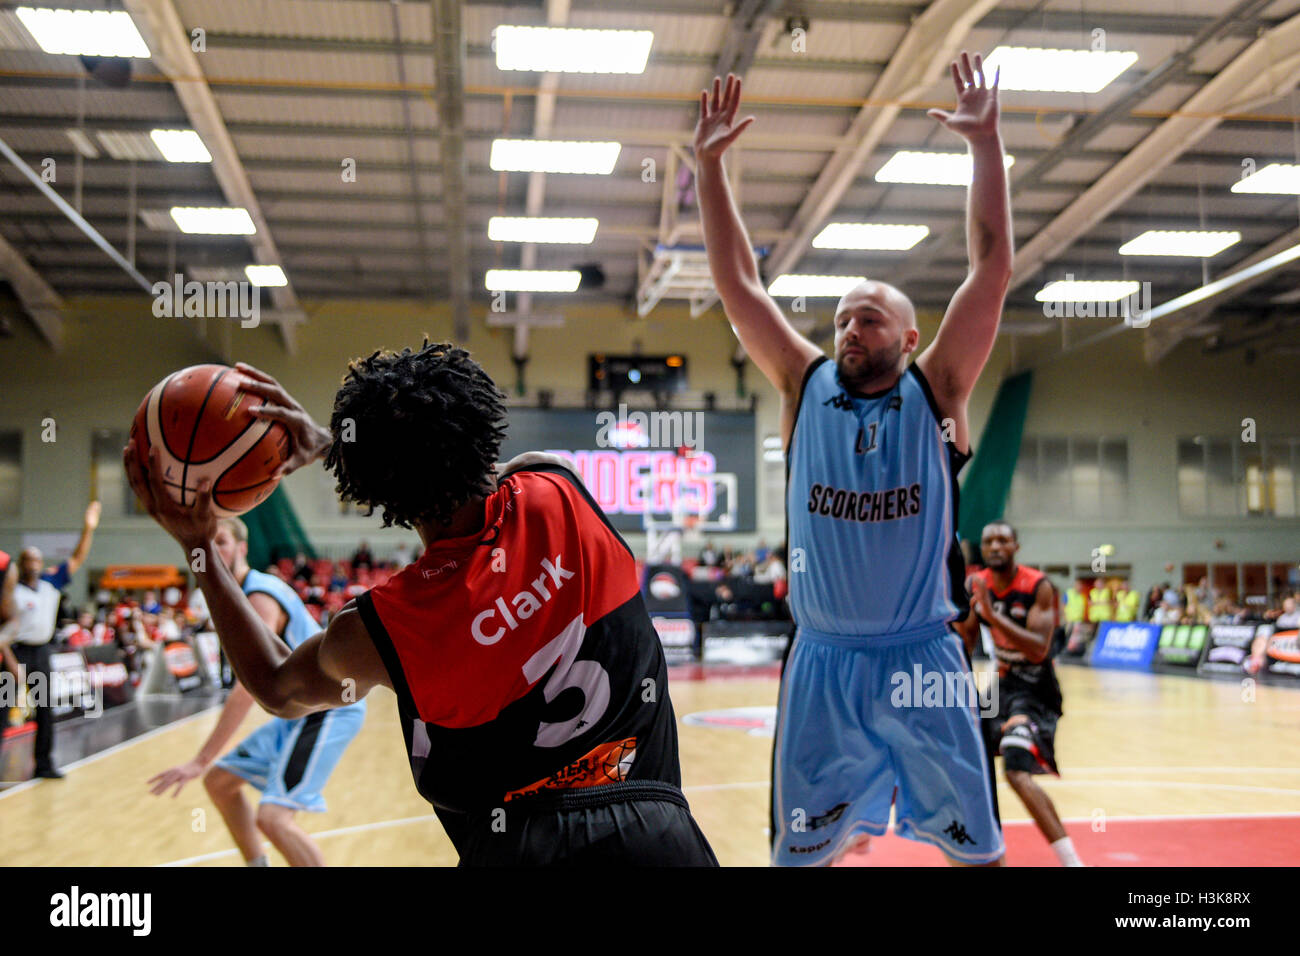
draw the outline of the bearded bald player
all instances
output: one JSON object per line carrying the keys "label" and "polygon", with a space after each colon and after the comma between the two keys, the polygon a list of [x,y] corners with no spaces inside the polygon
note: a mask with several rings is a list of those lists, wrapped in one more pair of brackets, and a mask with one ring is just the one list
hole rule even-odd
{"label": "bearded bald player", "polygon": [[783,674],[774,754],[772,860],[775,865],[826,865],[865,836],[884,834],[894,805],[898,834],[937,846],[954,865],[1000,864],[1004,855],[973,699],[948,706],[921,706],[921,693],[899,693],[917,672],[965,679],[970,670],[950,622],[964,612],[963,565],[956,536],[957,473],[970,456],[966,404],[994,343],[1013,261],[1009,201],[998,122],[997,79],[986,85],[980,58],[963,55],[951,67],[958,98],[956,111],[929,114],[968,141],[974,169],[967,219],[970,268],[929,347],[911,362],[920,342],[914,309],[904,293],[884,282],[864,282],[840,299],[835,316],[835,361],[797,333],[766,292],[723,169],[722,155],[754,118],[736,122],[741,83],[732,76],[703,95],[695,139],[701,213],[712,276],[727,314],[743,346],[781,394],[781,426],[786,449],[790,603],[798,627]]}

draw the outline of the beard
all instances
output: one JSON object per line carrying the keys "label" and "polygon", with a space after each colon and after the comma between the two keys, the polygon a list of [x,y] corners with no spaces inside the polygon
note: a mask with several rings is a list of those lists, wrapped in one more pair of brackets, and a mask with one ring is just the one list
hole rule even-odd
{"label": "beard", "polygon": [[901,338],[894,345],[888,348],[874,351],[864,349],[864,354],[851,364],[845,357],[837,358],[837,369],[842,384],[852,391],[865,391],[864,387],[874,381],[897,370],[900,359],[903,353],[903,344]]}

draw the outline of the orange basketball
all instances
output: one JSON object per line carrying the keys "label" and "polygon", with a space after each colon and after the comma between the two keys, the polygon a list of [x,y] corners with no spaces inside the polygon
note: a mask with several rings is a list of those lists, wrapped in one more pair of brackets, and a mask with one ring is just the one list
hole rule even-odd
{"label": "orange basketball", "polygon": [[175,502],[192,506],[200,481],[206,477],[211,482],[214,512],[223,517],[242,515],[267,498],[279,482],[272,476],[290,454],[290,436],[280,423],[257,418],[247,410],[262,401],[243,387],[248,380],[237,370],[222,365],[209,364],[190,367],[169,375],[146,395],[134,417],[131,430],[142,465],[148,466],[149,449],[158,447],[164,483]]}

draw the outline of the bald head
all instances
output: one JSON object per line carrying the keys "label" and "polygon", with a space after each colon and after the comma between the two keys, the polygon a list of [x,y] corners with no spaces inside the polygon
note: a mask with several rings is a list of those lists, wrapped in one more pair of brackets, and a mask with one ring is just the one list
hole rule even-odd
{"label": "bald head", "polygon": [[876,280],[866,280],[857,285],[842,297],[837,306],[835,321],[835,356],[841,382],[849,389],[866,392],[892,387],[906,367],[907,357],[917,346],[919,339],[915,309],[905,294],[890,284]]}
{"label": "bald head", "polygon": [[867,279],[855,286],[839,300],[836,311],[837,317],[848,311],[873,307],[889,314],[899,320],[905,329],[917,329],[917,322],[914,306],[905,294],[895,286],[879,280]]}

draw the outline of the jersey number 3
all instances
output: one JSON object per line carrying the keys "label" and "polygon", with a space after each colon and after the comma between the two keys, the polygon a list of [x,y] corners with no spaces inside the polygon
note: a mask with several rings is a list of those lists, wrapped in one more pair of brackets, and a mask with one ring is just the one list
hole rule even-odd
{"label": "jersey number 3", "polygon": [[580,614],[560,634],[537,651],[523,666],[523,673],[530,684],[535,683],[558,661],[558,665],[543,689],[544,699],[549,703],[563,691],[572,688],[579,688],[585,697],[581,712],[568,720],[552,723],[541,721],[535,742],[537,747],[557,747],[586,731],[605,713],[610,699],[610,685],[608,673],[597,661],[576,660],[586,630]]}

